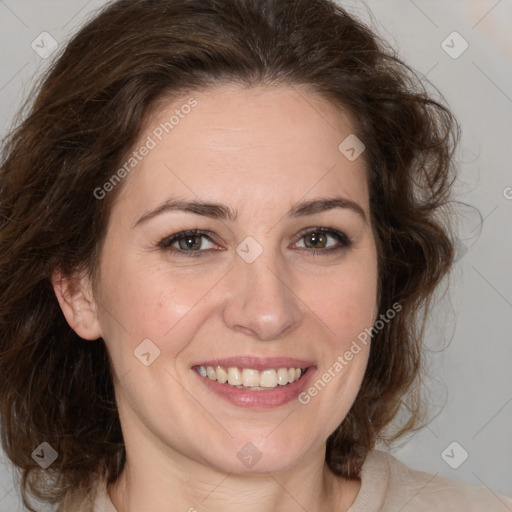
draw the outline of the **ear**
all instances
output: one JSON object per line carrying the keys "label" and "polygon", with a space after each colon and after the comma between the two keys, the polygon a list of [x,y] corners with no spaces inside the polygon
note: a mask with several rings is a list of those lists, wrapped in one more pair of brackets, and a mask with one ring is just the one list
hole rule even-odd
{"label": "ear", "polygon": [[97,312],[97,306],[93,298],[92,289],[90,278],[83,273],[82,275],[65,276],[59,271],[54,271],[51,281],[56,296],[62,311],[70,327],[82,338],[89,340],[95,340],[101,337],[101,332]]}
{"label": "ear", "polygon": [[377,301],[374,308],[373,319],[372,325],[373,324],[377,321],[379,310],[379,301]]}

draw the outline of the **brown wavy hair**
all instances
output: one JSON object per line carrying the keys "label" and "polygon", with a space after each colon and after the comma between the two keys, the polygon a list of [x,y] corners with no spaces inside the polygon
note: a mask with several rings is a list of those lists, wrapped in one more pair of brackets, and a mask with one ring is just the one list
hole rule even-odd
{"label": "brown wavy hair", "polygon": [[[378,247],[380,315],[399,303],[403,309],[373,336],[367,369],[358,396],[342,424],[327,439],[326,461],[334,474],[356,478],[369,450],[381,439],[387,443],[423,426],[424,406],[419,385],[424,365],[423,334],[434,291],[452,267],[454,247],[447,220],[454,173],[453,153],[460,134],[458,123],[435,88],[407,65],[373,30],[330,0],[122,0],[108,4],[77,32],[41,79],[23,109],[24,115],[5,141],[0,171],[0,402],[2,448],[23,477],[20,483],[24,505],[33,511],[28,494],[49,503],[72,503],[71,497],[91,492],[99,476],[109,483],[116,481],[125,463],[125,447],[114,396],[114,377],[110,358],[103,342],[85,342],[67,325],[49,281],[55,268],[69,275],[82,268],[94,274],[112,205],[123,184],[119,185],[101,201],[96,199],[93,191],[107,181],[133,148],[147,119],[160,100],[219,84],[307,86],[334,105],[340,105],[355,119],[357,136],[362,140],[370,194],[371,218]],[[45,440],[58,452],[58,459],[45,471],[32,459],[32,451]],[[410,416],[388,431],[406,401]]]}

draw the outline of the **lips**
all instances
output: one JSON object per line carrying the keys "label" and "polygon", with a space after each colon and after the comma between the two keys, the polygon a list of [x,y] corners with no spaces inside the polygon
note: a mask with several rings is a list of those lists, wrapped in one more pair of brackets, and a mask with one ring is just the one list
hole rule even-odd
{"label": "lips", "polygon": [[244,356],[201,361],[191,367],[193,371],[204,385],[212,392],[235,405],[243,407],[261,408],[276,407],[292,401],[304,389],[316,369],[314,362],[293,358],[258,358],[250,356]]}

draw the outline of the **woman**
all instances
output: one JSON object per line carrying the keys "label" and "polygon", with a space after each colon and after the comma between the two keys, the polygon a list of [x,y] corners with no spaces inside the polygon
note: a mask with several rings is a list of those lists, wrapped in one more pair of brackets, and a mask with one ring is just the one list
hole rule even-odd
{"label": "woman", "polygon": [[[310,511],[503,510],[512,500],[459,482],[412,470],[375,446],[377,441],[389,442],[425,423],[418,384],[422,360],[421,329],[433,291],[452,266],[453,246],[445,221],[453,175],[452,157],[458,134],[457,123],[448,109],[430,97],[411,71],[371,31],[328,0],[123,0],[109,4],[71,40],[41,85],[27,118],[12,134],[1,166],[0,353],[2,440],[5,453],[23,472],[23,503],[31,509],[28,494],[59,506],[59,510],[145,511],[189,510]],[[411,415],[402,425],[392,425],[405,394]]]}

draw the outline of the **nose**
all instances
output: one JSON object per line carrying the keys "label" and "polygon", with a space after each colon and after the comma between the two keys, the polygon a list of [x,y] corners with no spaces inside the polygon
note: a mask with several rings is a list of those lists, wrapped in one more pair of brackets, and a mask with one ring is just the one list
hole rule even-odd
{"label": "nose", "polygon": [[262,341],[271,341],[279,338],[285,333],[297,328],[302,321],[303,311],[301,300],[293,289],[293,283],[291,279],[291,273],[278,258],[273,257],[264,251],[254,262],[248,263],[238,256],[234,268],[228,275],[228,300],[223,312],[223,318],[226,325],[235,331],[242,332]]}

